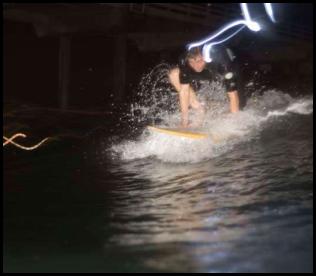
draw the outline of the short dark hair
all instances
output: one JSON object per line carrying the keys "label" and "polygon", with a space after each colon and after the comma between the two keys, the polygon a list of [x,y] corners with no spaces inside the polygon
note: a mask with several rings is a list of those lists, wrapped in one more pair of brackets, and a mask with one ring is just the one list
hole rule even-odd
{"label": "short dark hair", "polygon": [[185,57],[186,61],[189,59],[194,58],[199,55],[202,55],[202,52],[200,47],[195,47],[187,51],[186,58]]}

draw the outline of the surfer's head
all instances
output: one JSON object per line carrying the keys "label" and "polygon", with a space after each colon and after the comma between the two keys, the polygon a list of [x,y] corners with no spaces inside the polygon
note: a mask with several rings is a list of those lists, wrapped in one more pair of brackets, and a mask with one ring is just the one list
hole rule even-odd
{"label": "surfer's head", "polygon": [[206,65],[206,63],[204,59],[200,48],[198,47],[194,47],[196,48],[193,48],[188,51],[187,51],[185,59],[187,65],[189,65],[194,71],[199,72],[203,71]]}

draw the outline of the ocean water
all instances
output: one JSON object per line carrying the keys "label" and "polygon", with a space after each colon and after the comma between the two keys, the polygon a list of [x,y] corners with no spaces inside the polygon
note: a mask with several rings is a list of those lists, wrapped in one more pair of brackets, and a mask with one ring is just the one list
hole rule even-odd
{"label": "ocean water", "polygon": [[[4,170],[4,271],[9,272],[244,272],[313,272],[313,100],[312,96],[292,97],[284,91],[268,90],[249,98],[244,109],[237,114],[229,114],[227,100],[221,98],[222,88],[217,84],[211,84],[201,96],[208,108],[201,130],[221,137],[219,142],[209,139],[195,140],[170,136],[149,131],[145,125],[175,126],[179,121],[180,114],[172,104],[176,105],[176,96],[153,98],[133,105],[129,114],[130,128],[122,128],[117,136],[94,132],[83,140],[68,139],[51,144],[36,152],[6,154]],[[211,93],[217,93],[220,104],[208,104]]]}

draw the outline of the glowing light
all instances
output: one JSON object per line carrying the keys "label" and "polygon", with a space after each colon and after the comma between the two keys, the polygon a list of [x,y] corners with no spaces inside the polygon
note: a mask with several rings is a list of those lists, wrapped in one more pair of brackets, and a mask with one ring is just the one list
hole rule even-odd
{"label": "glowing light", "polygon": [[25,134],[21,133],[16,133],[16,134],[9,138],[5,136],[3,136],[3,138],[5,141],[3,144],[3,146],[7,146],[6,145],[11,143],[12,144],[19,148],[26,150],[32,150],[37,148],[43,143],[49,139],[51,138],[49,137],[48,137],[42,140],[42,141],[35,145],[30,147],[26,147],[19,144],[13,141],[14,139],[18,137],[22,137],[25,138],[26,136]]}
{"label": "glowing light", "polygon": [[[237,20],[227,25],[213,35],[202,40],[197,42],[191,43],[187,45],[187,49],[189,50],[192,48],[204,45],[202,51],[203,57],[206,62],[211,62],[212,60],[210,54],[212,46],[222,43],[226,41],[234,36],[239,32],[246,26],[252,31],[257,32],[261,30],[261,27],[258,22],[252,20],[248,8],[247,3],[242,3],[240,4],[244,19],[242,20]],[[265,9],[270,19],[275,23],[275,20],[271,3],[264,3]],[[220,40],[214,41],[213,40],[223,34],[230,29],[239,25],[243,25],[234,32],[234,33],[229,35],[225,37]]]}
{"label": "glowing light", "polygon": [[245,27],[246,26],[243,26],[240,28],[235,32],[229,36],[222,40],[215,42],[204,45],[202,51],[203,56],[205,61],[207,62],[211,62],[212,60],[210,56],[211,49],[213,45],[219,44],[224,42],[229,39],[235,35]]}
{"label": "glowing light", "polygon": [[251,19],[248,9],[248,7],[246,3],[241,3],[241,7],[245,20],[245,25],[251,30],[256,32],[260,30],[261,29],[260,25],[256,22],[252,20]]}
{"label": "glowing light", "polygon": [[189,51],[192,48],[205,44],[207,42],[212,40],[220,35],[229,29],[235,26],[239,25],[244,24],[245,21],[243,20],[238,20],[240,21],[236,21],[230,24],[225,27],[220,31],[214,35],[205,39],[201,41],[189,44],[188,47]]}
{"label": "glowing light", "polygon": [[265,9],[271,20],[271,21],[275,23],[276,21],[274,17],[273,11],[271,3],[264,3],[264,5]]}

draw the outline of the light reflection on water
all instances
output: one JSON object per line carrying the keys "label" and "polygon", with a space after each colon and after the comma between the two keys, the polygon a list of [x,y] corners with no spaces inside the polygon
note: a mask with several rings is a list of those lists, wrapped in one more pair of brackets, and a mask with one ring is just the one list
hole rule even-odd
{"label": "light reflection on water", "polygon": [[[216,155],[201,159],[195,158],[193,162],[180,162],[178,158],[185,155],[185,148],[176,148],[176,159],[170,158],[170,162],[166,162],[161,151],[146,152],[142,157],[131,154],[127,160],[114,153],[112,145],[107,138],[90,137],[78,146],[73,141],[64,148],[59,144],[50,151],[50,146],[30,155],[21,155],[6,171],[4,260],[6,271],[93,272],[121,271],[134,272],[156,271],[161,272],[311,272],[313,268],[313,134],[311,100],[308,105],[293,103],[296,113],[281,112],[279,108],[274,114],[257,106],[268,120],[250,139],[241,139],[226,147]],[[271,94],[257,104],[267,106],[283,96],[277,94]],[[145,150],[142,138],[136,142],[139,150]],[[246,128],[256,128],[251,117]],[[168,147],[163,153],[168,154]]]}
{"label": "light reflection on water", "polygon": [[[313,236],[312,232],[313,214],[312,210],[313,198],[312,185],[313,161],[311,124],[306,122],[310,119],[292,115],[290,128],[285,129],[272,127],[264,131],[261,137],[249,142],[236,145],[234,149],[221,156],[199,163],[166,163],[151,157],[129,161],[121,161],[112,169],[112,173],[125,180],[118,184],[112,194],[115,199],[112,226],[118,234],[113,234],[109,241],[120,246],[136,247],[157,246],[163,255],[157,258],[148,256],[142,260],[145,267],[166,271],[252,272],[259,271],[271,272],[292,271],[312,271],[312,248]],[[169,254],[164,254],[164,246]]]}

